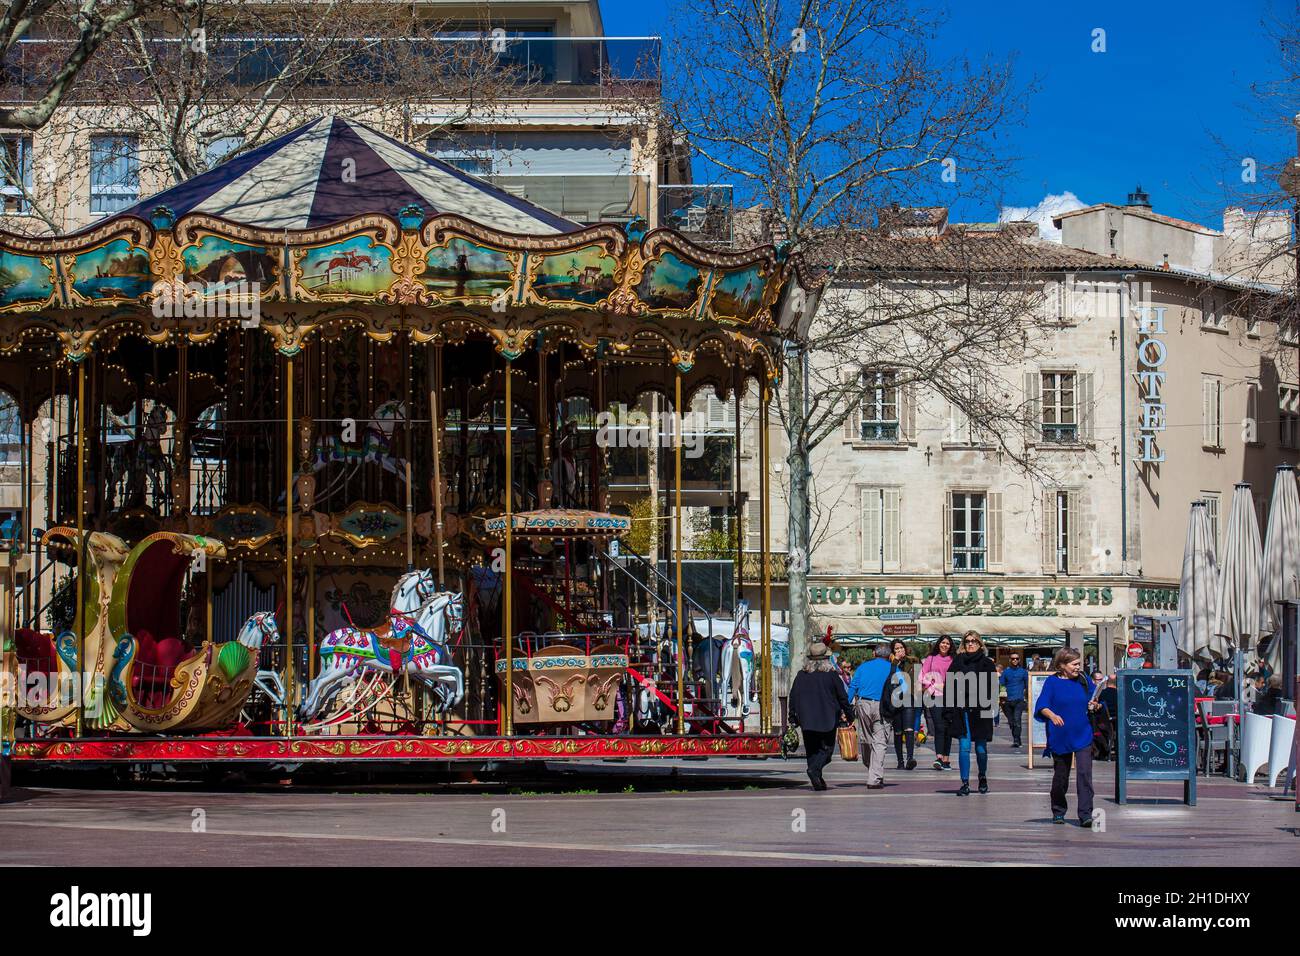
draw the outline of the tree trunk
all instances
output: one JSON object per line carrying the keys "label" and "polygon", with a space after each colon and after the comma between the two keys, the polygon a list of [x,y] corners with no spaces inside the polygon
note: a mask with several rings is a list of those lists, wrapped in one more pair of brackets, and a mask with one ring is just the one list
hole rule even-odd
{"label": "tree trunk", "polygon": [[778,682],[778,692],[785,695],[793,676],[803,665],[809,630],[809,612],[806,580],[809,550],[810,507],[808,482],[809,466],[806,442],[804,352],[800,351],[787,353],[787,408],[786,427],[788,447],[787,464],[789,486],[787,531],[790,652],[790,663]]}

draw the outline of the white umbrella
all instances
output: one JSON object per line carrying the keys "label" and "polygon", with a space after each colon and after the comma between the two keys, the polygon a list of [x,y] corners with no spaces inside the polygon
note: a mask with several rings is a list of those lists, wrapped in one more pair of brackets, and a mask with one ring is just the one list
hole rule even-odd
{"label": "white umbrella", "polygon": [[1243,679],[1242,668],[1243,653],[1248,649],[1259,632],[1262,553],[1258,524],[1249,483],[1241,481],[1235,485],[1228,522],[1224,549],[1220,563],[1218,602],[1214,632],[1235,648],[1234,680],[1239,712],[1242,706]]}
{"label": "white umbrella", "polygon": [[1190,657],[1208,658],[1225,653],[1224,645],[1214,632],[1217,608],[1218,572],[1213,535],[1205,501],[1197,500],[1191,506],[1179,588],[1180,649]]}
{"label": "white umbrella", "polygon": [[1300,598],[1300,494],[1297,490],[1295,467],[1281,464],[1276,471],[1263,554],[1260,635],[1274,634],[1268,646],[1267,661],[1276,673],[1282,668],[1282,623],[1275,601]]}

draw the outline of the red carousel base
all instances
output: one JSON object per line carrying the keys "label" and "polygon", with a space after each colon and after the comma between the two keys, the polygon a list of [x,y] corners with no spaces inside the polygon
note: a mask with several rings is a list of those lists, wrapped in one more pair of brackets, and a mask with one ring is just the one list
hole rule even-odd
{"label": "red carousel base", "polygon": [[780,738],[776,735],[742,734],[722,736],[432,737],[407,736],[253,737],[208,736],[177,738],[141,737],[113,737],[77,739],[17,740],[13,747],[13,761],[49,765],[65,763],[153,763],[198,762],[274,763],[380,761],[396,762],[514,760],[545,760],[670,757],[761,756],[780,754]]}

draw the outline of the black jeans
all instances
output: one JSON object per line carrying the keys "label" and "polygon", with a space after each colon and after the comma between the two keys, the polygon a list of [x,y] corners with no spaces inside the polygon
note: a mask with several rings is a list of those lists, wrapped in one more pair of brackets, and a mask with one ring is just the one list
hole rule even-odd
{"label": "black jeans", "polygon": [[893,718],[894,740],[894,747],[897,759],[901,765],[904,761],[904,739],[906,743],[906,754],[908,760],[914,760],[915,736],[913,729],[915,717],[914,707],[904,707],[897,710]]}
{"label": "black jeans", "polygon": [[822,779],[822,771],[831,761],[836,745],[836,730],[822,732],[803,729],[802,733],[807,757],[808,774],[811,779],[819,781]]}
{"label": "black jeans", "polygon": [[1068,809],[1067,792],[1072,763],[1077,762],[1075,769],[1078,804],[1078,817],[1080,821],[1090,819],[1093,811],[1094,792],[1092,778],[1092,753],[1090,746],[1073,753],[1053,754],[1053,775],[1050,793],[1051,809],[1054,816],[1064,816]]}
{"label": "black jeans", "polygon": [[1023,699],[1018,700],[1008,700],[1004,702],[1002,709],[1012,733],[1014,743],[1018,746],[1022,743],[1022,721],[1027,708],[1027,702]]}
{"label": "black jeans", "polygon": [[926,706],[925,711],[926,717],[937,756],[949,757],[951,748],[951,738],[945,721],[943,708],[939,706]]}

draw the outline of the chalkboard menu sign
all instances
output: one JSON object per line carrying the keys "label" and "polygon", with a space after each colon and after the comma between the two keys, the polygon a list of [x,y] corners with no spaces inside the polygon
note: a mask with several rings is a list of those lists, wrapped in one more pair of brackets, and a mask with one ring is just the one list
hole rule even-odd
{"label": "chalkboard menu sign", "polygon": [[1116,796],[1119,803],[1126,803],[1128,779],[1179,780],[1184,781],[1184,802],[1195,806],[1196,744],[1194,716],[1193,673],[1188,670],[1143,669],[1117,671],[1118,697],[1116,767]]}

